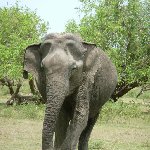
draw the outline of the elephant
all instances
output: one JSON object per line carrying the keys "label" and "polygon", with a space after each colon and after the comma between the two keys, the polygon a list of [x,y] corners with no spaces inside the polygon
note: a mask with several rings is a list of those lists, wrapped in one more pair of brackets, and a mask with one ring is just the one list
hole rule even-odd
{"label": "elephant", "polygon": [[78,35],[71,33],[51,33],[46,35],[42,38],[40,43],[30,45],[25,49],[23,70],[24,78],[28,77],[27,73],[31,73],[35,78],[37,82],[37,86],[40,93],[43,98],[46,102],[45,115],[43,123],[42,136],[42,150],[75,150],[78,145],[78,150],[88,150],[88,143],[93,127],[96,122],[103,105],[108,101],[112,94],[116,86],[117,82],[117,72],[115,67],[108,56],[106,55],[104,51],[97,47],[95,44],[86,42]]}

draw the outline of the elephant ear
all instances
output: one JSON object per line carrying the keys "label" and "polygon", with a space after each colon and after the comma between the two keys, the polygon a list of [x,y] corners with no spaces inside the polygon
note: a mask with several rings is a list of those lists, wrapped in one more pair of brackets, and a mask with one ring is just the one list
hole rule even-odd
{"label": "elephant ear", "polygon": [[85,47],[84,61],[84,70],[87,71],[91,69],[94,65],[97,59],[98,55],[97,56],[97,52],[96,48],[97,50],[96,44],[84,42],[82,42],[84,49]]}
{"label": "elephant ear", "polygon": [[38,89],[44,101],[46,101],[46,92],[45,92],[46,90],[45,85],[46,81],[45,80],[45,75],[43,71],[42,73],[41,64],[41,57],[39,51],[41,44],[33,44],[35,45],[31,45],[26,48],[24,56],[24,65],[23,72],[23,76],[26,80],[28,77],[28,73],[31,73],[35,78]]}
{"label": "elephant ear", "polygon": [[41,67],[41,58],[39,53],[40,45],[42,44],[33,44],[35,45],[31,45],[26,48],[24,56],[24,65],[23,72],[23,76],[26,80],[28,77],[28,72],[32,74],[36,79],[38,78]]}

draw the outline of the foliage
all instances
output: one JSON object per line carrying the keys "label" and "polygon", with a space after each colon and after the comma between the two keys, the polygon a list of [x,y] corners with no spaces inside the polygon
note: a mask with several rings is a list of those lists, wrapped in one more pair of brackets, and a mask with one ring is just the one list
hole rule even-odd
{"label": "foliage", "polygon": [[84,15],[79,24],[72,20],[66,25],[66,31],[69,32],[80,33],[81,35],[86,41],[94,43],[108,53],[115,65],[116,65],[119,77],[119,82],[117,87],[116,92],[123,91],[123,87],[125,89],[123,93],[118,94],[119,98],[133,88],[150,81],[150,47],[149,43],[150,39],[149,32],[150,34],[150,23],[149,12],[150,4],[149,0],[142,0],[144,1],[136,0],[92,0],[79,0],[82,4],[82,8],[79,8],[81,13]]}
{"label": "foliage", "polygon": [[36,12],[31,11],[30,9],[26,7],[24,8],[18,5],[18,1],[14,6],[0,8],[0,59],[0,78],[2,78],[6,76],[10,78],[17,79],[21,77],[22,75],[22,65],[24,49],[30,44],[32,44],[39,41],[39,39],[47,30],[47,23],[42,20],[39,16],[37,16]]}

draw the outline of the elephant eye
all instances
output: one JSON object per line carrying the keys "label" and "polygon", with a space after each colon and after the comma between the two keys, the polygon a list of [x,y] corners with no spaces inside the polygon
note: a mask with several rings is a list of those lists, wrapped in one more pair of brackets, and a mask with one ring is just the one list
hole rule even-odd
{"label": "elephant eye", "polygon": [[74,43],[70,43],[72,42],[68,43],[67,42],[67,46],[70,48],[76,47],[74,45]]}
{"label": "elephant eye", "polygon": [[75,42],[70,42],[66,43],[66,45],[70,52],[72,52],[76,51],[77,48]]}
{"label": "elephant eye", "polygon": [[45,57],[49,51],[51,47],[52,44],[50,43],[43,43],[42,45],[41,43],[40,52],[43,58],[44,57]]}
{"label": "elephant eye", "polygon": [[80,47],[77,42],[76,44],[74,40],[73,42],[71,41],[70,43],[70,41],[66,44],[68,48],[68,49],[72,55],[75,59],[81,59],[82,53],[81,55]]}
{"label": "elephant eye", "polygon": [[49,49],[50,49],[51,45],[51,43],[44,43],[42,44],[41,45],[41,50],[44,50],[42,51]]}

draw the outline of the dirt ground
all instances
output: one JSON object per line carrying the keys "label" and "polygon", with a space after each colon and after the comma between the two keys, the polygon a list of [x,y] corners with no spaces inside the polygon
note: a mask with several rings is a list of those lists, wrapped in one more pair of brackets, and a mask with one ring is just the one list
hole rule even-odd
{"label": "dirt ground", "polygon": [[[136,150],[139,146],[139,150],[148,150],[150,147],[150,126],[144,126],[140,123],[136,125],[128,124],[130,125],[120,125],[108,124],[96,125],[93,130],[90,141],[95,142],[101,142],[102,146],[102,148],[94,148],[94,147],[91,149],[104,149],[108,150],[115,149],[113,150],[117,149]],[[40,150],[41,144],[41,143],[42,121],[22,120],[10,119],[6,119],[1,117],[0,120],[0,150]]]}

